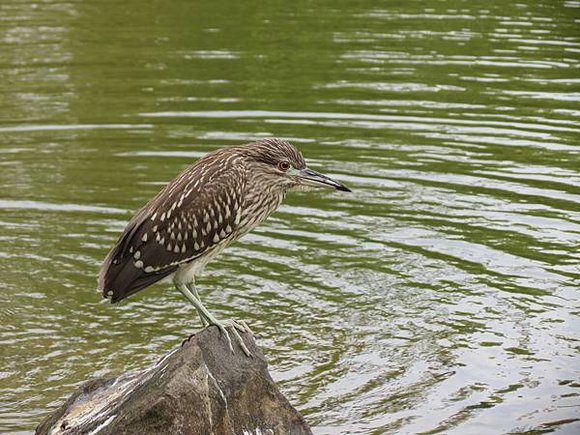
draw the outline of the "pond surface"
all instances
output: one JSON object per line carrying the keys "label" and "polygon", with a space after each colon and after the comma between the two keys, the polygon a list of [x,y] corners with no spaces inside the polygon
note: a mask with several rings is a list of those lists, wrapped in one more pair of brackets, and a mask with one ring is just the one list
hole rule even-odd
{"label": "pond surface", "polygon": [[206,304],[217,316],[243,318],[252,326],[281,388],[318,434],[441,433],[580,433],[580,5],[579,1],[395,2],[296,1],[42,1],[4,0],[0,5],[0,433],[29,432],[83,380],[148,366],[199,326],[197,315],[178,292],[158,284],[117,305],[106,304],[95,291],[99,265],[132,213],[189,164],[213,149],[271,136],[287,137],[302,150],[312,167],[345,182],[354,192],[293,194],[273,217],[208,267],[198,287]]}

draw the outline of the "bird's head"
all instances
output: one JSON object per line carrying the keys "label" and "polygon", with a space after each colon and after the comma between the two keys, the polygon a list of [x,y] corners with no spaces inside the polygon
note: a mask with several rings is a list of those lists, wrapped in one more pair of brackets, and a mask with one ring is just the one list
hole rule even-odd
{"label": "bird's head", "polygon": [[264,182],[287,190],[312,190],[322,188],[327,188],[350,192],[348,188],[341,183],[307,167],[304,157],[295,147],[285,140],[277,139],[266,139],[247,145],[251,160],[249,166],[252,175],[258,177]]}

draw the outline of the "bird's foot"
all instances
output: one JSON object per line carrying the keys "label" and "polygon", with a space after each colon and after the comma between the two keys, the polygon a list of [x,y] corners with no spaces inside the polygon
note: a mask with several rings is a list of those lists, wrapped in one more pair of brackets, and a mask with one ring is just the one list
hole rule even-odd
{"label": "bird's foot", "polygon": [[234,328],[238,331],[242,333],[249,333],[253,335],[253,333],[245,321],[241,320],[227,319],[225,322],[227,323],[229,327],[233,327]]}
{"label": "bird's foot", "polygon": [[220,330],[227,340],[230,349],[234,354],[231,338],[228,331],[231,331],[242,350],[246,356],[251,357],[252,355],[246,345],[240,333],[244,333],[251,332],[245,323],[245,322],[229,319],[222,322],[221,321],[221,325],[216,325]]}
{"label": "bird's foot", "polygon": [[239,332],[245,333],[247,332],[251,333],[250,329],[245,322],[232,320],[218,321],[202,304],[194,287],[191,291],[184,283],[176,282],[176,287],[195,307],[200,317],[204,327],[215,325],[226,338],[230,350],[234,353],[232,342],[228,329],[230,329],[246,356],[252,356],[244,342]]}
{"label": "bird's foot", "polygon": [[229,319],[222,321],[217,320],[214,316],[210,317],[202,316],[202,320],[204,324],[204,327],[215,325],[226,339],[230,350],[234,353],[230,332],[233,334],[240,347],[247,357],[251,357],[252,355],[241,337],[240,333],[249,333],[253,334],[251,330],[245,322]]}
{"label": "bird's foot", "polygon": [[[248,358],[252,356],[239,333],[249,333],[253,334],[252,332],[246,323],[242,321],[236,321],[232,319],[226,320],[226,321],[209,324],[207,320],[203,318],[204,328],[213,325],[215,325],[226,338],[230,350],[234,353],[232,342],[228,330],[230,328],[242,350]],[[182,347],[192,339],[196,334],[192,334],[182,341],[181,346]]]}
{"label": "bird's foot", "polygon": [[241,331],[244,332],[254,335],[253,331],[251,329],[247,323],[243,320],[239,320],[237,321],[231,320],[239,325],[238,328],[241,327],[245,330]]}

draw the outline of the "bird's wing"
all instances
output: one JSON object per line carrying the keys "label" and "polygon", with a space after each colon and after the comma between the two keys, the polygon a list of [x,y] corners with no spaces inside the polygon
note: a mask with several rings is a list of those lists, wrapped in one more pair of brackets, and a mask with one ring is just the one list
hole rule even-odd
{"label": "bird's wing", "polygon": [[237,165],[226,164],[210,174],[203,173],[203,166],[197,165],[184,172],[164,189],[142,209],[133,218],[105,260],[98,279],[98,289],[107,297],[116,302],[151,285],[176,271],[179,265],[192,261],[215,248],[218,244],[233,235],[240,221],[240,198],[245,186],[245,171]]}

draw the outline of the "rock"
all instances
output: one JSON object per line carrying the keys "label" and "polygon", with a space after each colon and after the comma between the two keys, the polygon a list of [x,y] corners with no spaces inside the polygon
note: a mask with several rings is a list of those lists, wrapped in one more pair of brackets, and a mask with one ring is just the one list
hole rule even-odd
{"label": "rock", "polygon": [[250,334],[241,334],[253,357],[246,357],[238,346],[233,355],[216,327],[210,327],[199,332],[181,347],[171,352],[153,365],[141,371],[123,374],[116,378],[91,380],[81,385],[61,407],[46,418],[36,429],[36,434],[186,434],[257,434],[308,434],[312,433],[302,417],[279,391],[268,372],[266,361]]}

